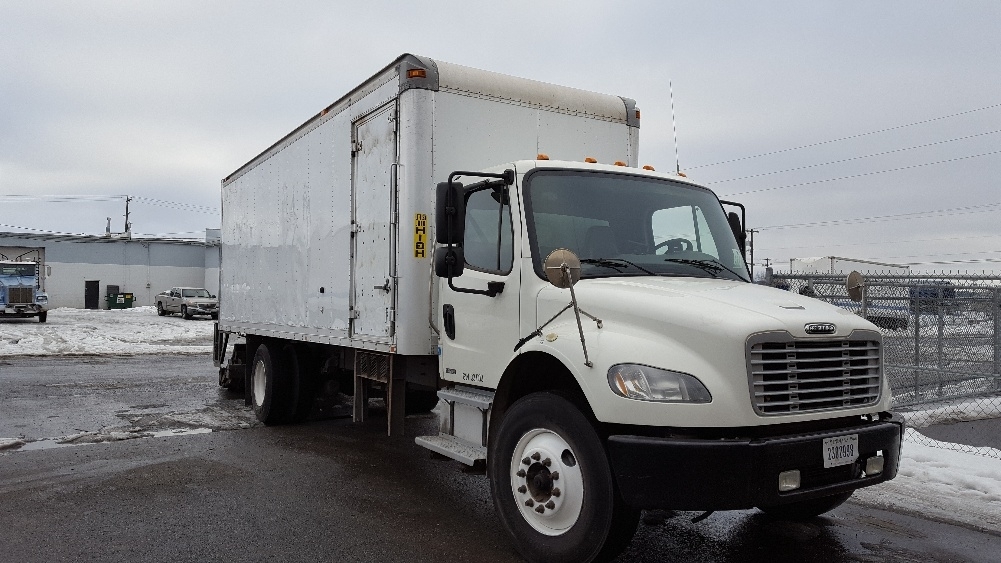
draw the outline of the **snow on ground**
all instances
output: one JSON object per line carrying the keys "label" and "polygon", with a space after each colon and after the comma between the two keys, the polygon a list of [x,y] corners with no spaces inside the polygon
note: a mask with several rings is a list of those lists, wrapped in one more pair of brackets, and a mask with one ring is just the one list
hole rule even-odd
{"label": "snow on ground", "polygon": [[919,434],[915,429],[908,429],[903,448],[897,477],[889,482],[856,491],[852,498],[866,505],[916,512],[936,519],[959,523],[976,528],[997,531],[1001,528],[1001,452],[994,450],[992,457],[947,449],[949,444],[941,443]]}
{"label": "snow on ground", "polygon": [[[199,319],[185,320],[177,316],[159,317],[151,306],[122,310],[86,310],[61,308],[50,311],[47,323],[38,323],[36,319],[0,320],[0,356],[27,355],[124,355],[170,353],[207,353],[211,351],[213,321]],[[1001,452],[994,450],[982,455],[949,450],[950,444],[937,443],[912,429],[908,429],[897,477],[890,482],[857,491],[853,498],[866,505],[916,512],[982,529],[1001,530]],[[973,414],[973,405],[962,400],[923,414],[937,420],[968,418]],[[0,438],[0,451],[22,445],[15,439]],[[87,436],[71,437],[77,441],[86,441]],[[910,420],[921,411],[906,413]]]}
{"label": "snow on ground", "polygon": [[159,317],[152,306],[111,310],[88,310],[68,308],[59,308],[49,311],[46,323],[40,323],[35,319],[0,319],[0,356],[29,355],[71,355],[80,354],[103,355],[126,355],[166,353],[175,354],[211,353],[213,321],[199,316],[189,321],[175,315]]}

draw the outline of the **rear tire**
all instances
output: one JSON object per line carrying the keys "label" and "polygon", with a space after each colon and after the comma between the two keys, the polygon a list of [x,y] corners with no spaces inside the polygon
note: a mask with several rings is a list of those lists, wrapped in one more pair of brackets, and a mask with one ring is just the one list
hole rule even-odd
{"label": "rear tire", "polygon": [[528,561],[544,561],[548,563],[606,561],[618,555],[630,542],[638,524],[639,511],[625,505],[616,489],[604,446],[589,419],[569,400],[551,393],[534,393],[515,402],[504,416],[488,458],[488,472],[494,504],[503,525],[513,537],[518,550]]}
{"label": "rear tire", "polygon": [[852,495],[852,491],[845,493],[787,504],[768,507],[759,507],[760,510],[770,516],[781,519],[794,520],[806,520],[820,515],[830,511],[847,501]]}
{"label": "rear tire", "polygon": [[251,366],[250,391],[252,407],[258,420],[267,425],[279,424],[287,421],[290,413],[290,389],[289,380],[281,366],[275,345],[265,342],[258,346]]}

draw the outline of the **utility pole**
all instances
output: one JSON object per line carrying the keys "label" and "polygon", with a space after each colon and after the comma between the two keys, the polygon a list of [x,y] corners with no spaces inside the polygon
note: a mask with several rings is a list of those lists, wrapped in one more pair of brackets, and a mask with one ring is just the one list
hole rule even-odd
{"label": "utility pole", "polygon": [[748,232],[750,236],[750,262],[751,276],[752,282],[754,279],[754,233],[759,231],[754,229],[750,229],[746,232]]}
{"label": "utility pole", "polygon": [[125,225],[124,232],[126,233],[127,237],[131,230],[131,225],[129,219],[130,212],[129,211],[129,204],[132,200],[132,196],[126,196],[125,219]]}

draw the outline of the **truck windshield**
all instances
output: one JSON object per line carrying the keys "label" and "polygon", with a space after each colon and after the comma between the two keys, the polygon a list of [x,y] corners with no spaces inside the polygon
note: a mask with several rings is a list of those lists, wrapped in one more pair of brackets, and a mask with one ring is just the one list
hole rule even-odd
{"label": "truck windshield", "polygon": [[0,264],[0,276],[21,276],[34,277],[36,269],[35,264]]}
{"label": "truck windshield", "polygon": [[569,248],[580,257],[582,264],[581,277],[642,276],[652,275],[702,277],[749,281],[748,271],[718,199],[708,189],[668,180],[612,173],[577,171],[538,171],[525,178],[526,214],[535,270],[545,280],[542,263],[551,251],[558,248]]}

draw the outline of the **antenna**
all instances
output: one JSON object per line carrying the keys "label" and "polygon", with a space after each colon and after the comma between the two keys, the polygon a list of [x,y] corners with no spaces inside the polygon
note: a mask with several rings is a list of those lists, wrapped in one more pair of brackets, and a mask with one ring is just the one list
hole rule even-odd
{"label": "antenna", "polygon": [[678,148],[678,141],[673,93],[673,82],[669,80],[669,91],[671,108],[672,122],[672,126],[674,142],[676,165],[676,173],[680,174],[680,162]]}

